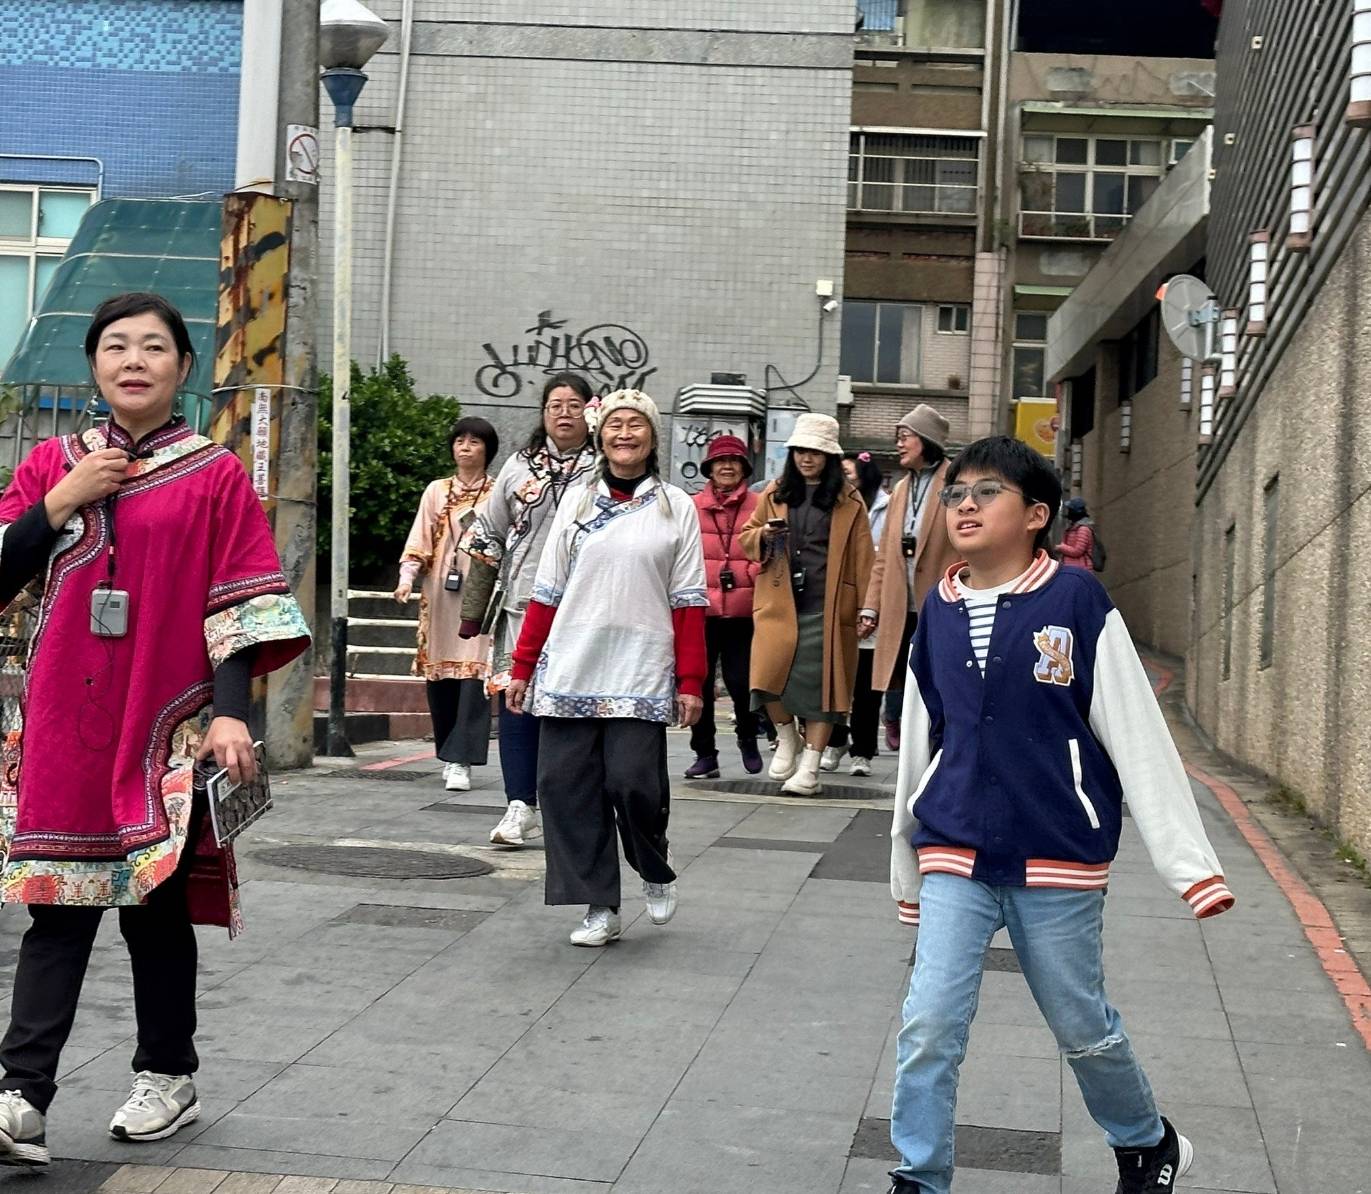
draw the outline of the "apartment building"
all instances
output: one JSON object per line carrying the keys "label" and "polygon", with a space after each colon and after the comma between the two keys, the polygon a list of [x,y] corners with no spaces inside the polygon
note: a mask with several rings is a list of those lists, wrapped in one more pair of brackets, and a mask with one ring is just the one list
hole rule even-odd
{"label": "apartment building", "polygon": [[[1364,407],[1371,333],[1362,310],[1371,272],[1371,31],[1353,17],[1367,4],[1291,8],[1275,0],[1228,0],[1219,29],[1212,168],[1187,156],[1051,322],[1048,377],[1064,385],[1071,477],[1098,513],[1113,559],[1107,581],[1139,637],[1187,658],[1187,700],[1196,721],[1224,752],[1277,781],[1362,854],[1371,853],[1371,649],[1365,628],[1371,608],[1368,502],[1371,422]],[[1184,360],[1156,330],[1155,283],[1178,270],[1202,275],[1221,311],[1213,360]]]}
{"label": "apartment building", "polygon": [[1015,427],[1018,403],[1051,401],[1043,372],[1048,319],[1179,161],[1212,118],[1214,18],[1198,0],[1164,0],[1152,6],[1076,5],[1057,0],[861,0],[863,23],[855,56],[848,195],[847,276],[841,373],[848,438],[858,446],[885,447],[895,418],[917,402],[929,402],[947,414],[957,441]]}

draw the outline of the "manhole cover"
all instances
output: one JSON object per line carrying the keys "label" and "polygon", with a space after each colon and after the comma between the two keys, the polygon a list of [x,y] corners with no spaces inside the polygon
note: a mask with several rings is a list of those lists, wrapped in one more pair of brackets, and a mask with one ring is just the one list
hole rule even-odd
{"label": "manhole cover", "polygon": [[374,847],[318,846],[284,846],[253,850],[253,858],[271,865],[358,877],[413,879],[454,879],[492,874],[493,866],[482,860],[461,855]]}
{"label": "manhole cover", "polygon": [[[767,796],[788,795],[783,793],[779,782],[758,780],[698,780],[689,784],[693,789],[746,795]],[[823,789],[820,798],[875,800],[889,800],[892,794],[892,789],[875,786],[865,786],[827,781],[821,778]]]}

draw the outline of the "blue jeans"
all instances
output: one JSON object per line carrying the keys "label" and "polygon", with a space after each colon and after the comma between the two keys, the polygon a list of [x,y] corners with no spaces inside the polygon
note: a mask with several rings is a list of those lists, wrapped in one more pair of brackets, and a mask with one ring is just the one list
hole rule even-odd
{"label": "blue jeans", "polygon": [[891,1136],[904,1161],[891,1175],[916,1184],[929,1194],[948,1194],[953,1177],[955,1104],[960,1065],[965,1055],[970,1025],[977,1008],[985,952],[998,928],[1007,927],[1030,991],[1074,1073],[1089,1113],[1105,1132],[1111,1147],[1152,1147],[1161,1140],[1163,1128],[1148,1081],[1136,1059],[1117,1011],[1109,1004],[1104,991],[1102,935],[1104,892],[1041,888],[995,887],[947,873],[932,873],[922,879],[916,961],[899,1035]]}
{"label": "blue jeans", "polygon": [[540,739],[539,720],[529,713],[515,714],[508,710],[502,692],[499,697],[498,728],[498,750],[508,801],[520,800],[531,806],[537,805],[537,777]]}

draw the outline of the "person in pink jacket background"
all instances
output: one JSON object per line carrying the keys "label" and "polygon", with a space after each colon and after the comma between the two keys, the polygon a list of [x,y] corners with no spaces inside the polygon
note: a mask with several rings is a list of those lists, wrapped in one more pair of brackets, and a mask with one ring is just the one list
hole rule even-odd
{"label": "person in pink jacket background", "polygon": [[756,739],[757,719],[750,707],[749,673],[752,636],[753,591],[759,565],[748,560],[742,550],[740,531],[747,523],[759,499],[746,485],[752,469],[745,444],[738,437],[725,435],[712,440],[701,468],[707,479],[706,487],[694,496],[701,527],[709,602],[706,630],[708,673],[704,688],[704,711],[692,730],[691,745],[697,759],[685,773],[687,778],[716,778],[720,776],[714,715],[716,670],[721,667],[726,688],[734,704],[738,745],[744,767],[749,774],[757,774],[763,766]]}
{"label": "person in pink jacket background", "polygon": [[1064,564],[1093,571],[1094,539],[1093,524],[1089,518],[1085,500],[1075,496],[1064,504],[1063,511],[1068,526],[1057,549],[1057,553]]}

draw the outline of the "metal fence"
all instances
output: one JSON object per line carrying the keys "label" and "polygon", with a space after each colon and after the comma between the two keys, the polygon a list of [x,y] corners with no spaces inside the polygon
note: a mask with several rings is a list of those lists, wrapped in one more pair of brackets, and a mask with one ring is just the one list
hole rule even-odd
{"label": "metal fence", "polygon": [[6,480],[38,442],[56,436],[85,430],[106,409],[91,385],[65,387],[40,384],[6,386],[0,392],[0,410],[4,411],[0,424],[0,471]]}

